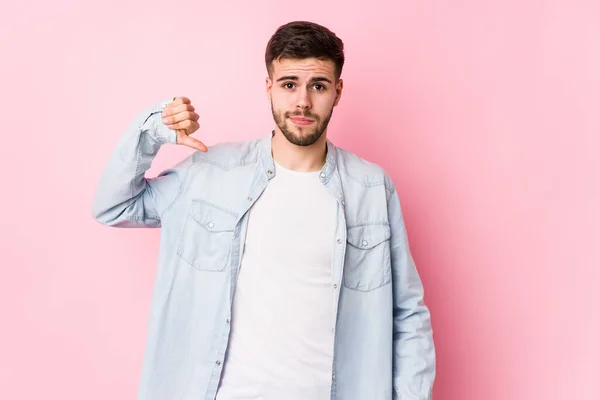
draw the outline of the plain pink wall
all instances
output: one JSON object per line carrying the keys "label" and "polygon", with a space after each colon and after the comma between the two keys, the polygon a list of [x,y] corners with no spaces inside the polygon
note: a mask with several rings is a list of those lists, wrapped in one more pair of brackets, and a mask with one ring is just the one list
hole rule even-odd
{"label": "plain pink wall", "polygon": [[[189,96],[202,116],[199,135],[207,144],[262,136],[274,126],[264,89],[265,69],[263,59],[266,42],[278,26],[291,20],[308,19],[329,26],[346,44],[345,91],[329,127],[333,142],[385,167],[399,187],[414,257],[426,286],[426,299],[431,309],[438,356],[435,400],[529,400],[598,399],[600,240],[600,161],[600,4],[596,1],[313,1],[295,2],[255,1],[107,1],[87,2],[63,1],[6,3],[0,15],[2,156],[0,316],[0,399],[135,399],[159,241],[159,230],[125,230],[105,228],[91,218],[92,199],[99,175],[126,126],[140,110],[170,96]],[[154,174],[188,155],[191,149],[165,145],[149,173]]]}

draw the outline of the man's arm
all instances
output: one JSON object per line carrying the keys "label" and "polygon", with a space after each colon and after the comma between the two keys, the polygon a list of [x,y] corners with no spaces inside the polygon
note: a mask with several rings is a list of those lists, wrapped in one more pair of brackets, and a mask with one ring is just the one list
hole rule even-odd
{"label": "man's arm", "polygon": [[154,178],[145,178],[145,174],[163,143],[177,143],[177,133],[162,122],[161,112],[173,100],[165,100],[145,110],[136,116],[118,143],[102,173],[93,202],[92,215],[98,222],[108,226],[128,228],[139,227],[161,227],[161,214],[177,199],[185,174],[192,163],[193,153],[175,166],[164,171]]}
{"label": "man's arm", "polygon": [[432,390],[436,372],[436,359],[430,315],[429,311],[424,302],[424,288],[411,254],[405,225],[398,194],[393,185],[389,184],[392,191],[388,196],[388,213],[391,230],[391,252],[393,296],[393,400],[431,400]]}

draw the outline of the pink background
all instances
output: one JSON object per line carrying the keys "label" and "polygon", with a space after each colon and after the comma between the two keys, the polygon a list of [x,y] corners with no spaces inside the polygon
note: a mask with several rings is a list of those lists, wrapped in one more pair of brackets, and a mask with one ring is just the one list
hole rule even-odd
{"label": "pink background", "polygon": [[[600,258],[599,165],[600,128],[600,4],[593,1],[313,1],[295,2],[255,1],[112,1],[82,2],[61,0],[52,2],[7,2],[0,13],[2,155],[0,316],[0,399],[135,399],[159,241],[159,230],[123,230],[106,228],[91,219],[91,203],[99,175],[126,126],[140,110],[170,96],[189,96],[201,115],[199,137],[210,143],[263,136],[274,126],[264,88],[264,49],[276,27],[291,20],[308,19],[329,26],[346,44],[345,91],[329,127],[333,142],[385,167],[400,190],[414,257],[426,286],[426,299],[431,309],[438,356],[434,400],[519,400],[600,399],[597,374],[600,355]],[[187,155],[191,149],[165,145],[149,173],[153,175]]]}

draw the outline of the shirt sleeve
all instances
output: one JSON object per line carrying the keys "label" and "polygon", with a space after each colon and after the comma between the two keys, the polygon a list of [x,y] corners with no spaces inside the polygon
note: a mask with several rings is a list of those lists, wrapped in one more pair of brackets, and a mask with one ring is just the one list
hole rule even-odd
{"label": "shirt sleeve", "polygon": [[137,115],[123,134],[108,161],[99,180],[92,206],[92,215],[95,220],[107,226],[127,228],[144,227],[155,228],[161,226],[161,216],[172,205],[179,195],[185,175],[193,163],[193,153],[172,167],[163,171],[155,177],[146,179],[145,174],[162,145],[166,143],[176,143],[176,132],[163,125],[161,115],[162,109],[173,100],[169,99],[152,106]]}
{"label": "shirt sleeve", "polygon": [[424,304],[424,288],[410,251],[407,233],[401,208],[399,196],[393,185],[388,198],[388,213],[391,230],[391,250],[393,298],[393,400],[431,400],[433,386],[436,370],[436,358],[430,314],[428,307]]}

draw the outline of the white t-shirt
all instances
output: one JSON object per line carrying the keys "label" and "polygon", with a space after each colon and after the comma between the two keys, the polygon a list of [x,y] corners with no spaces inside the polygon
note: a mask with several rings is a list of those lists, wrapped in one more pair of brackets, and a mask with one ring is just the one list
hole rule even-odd
{"label": "white t-shirt", "polygon": [[233,302],[230,339],[216,400],[324,400],[330,398],[333,352],[334,304],[335,294],[331,269],[335,230],[336,200],[324,187],[319,178],[320,171],[300,172],[286,169],[275,162],[276,174],[250,210],[247,234]]}

